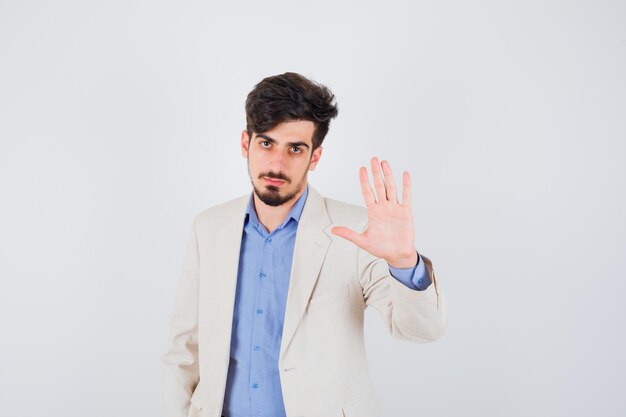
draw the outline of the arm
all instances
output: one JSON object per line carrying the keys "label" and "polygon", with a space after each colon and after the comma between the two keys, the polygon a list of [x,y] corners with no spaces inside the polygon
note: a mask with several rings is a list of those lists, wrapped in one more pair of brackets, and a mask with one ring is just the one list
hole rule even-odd
{"label": "arm", "polygon": [[410,202],[410,177],[407,171],[403,175],[402,204],[398,200],[390,165],[384,160],[382,164],[382,170],[377,158],[372,158],[371,166],[376,194],[371,187],[366,169],[361,167],[359,173],[360,183],[368,214],[367,225],[361,233],[342,227],[334,227],[331,232],[352,242],[359,247],[358,272],[366,303],[377,309],[385,321],[391,334],[395,337],[422,342],[431,341],[441,337],[444,331],[446,318],[446,307],[432,268],[432,264],[428,258],[422,257],[431,285],[421,291],[417,291],[402,283],[391,275],[390,268],[410,268],[418,265],[419,257],[414,246],[414,235],[413,220]]}
{"label": "arm", "polygon": [[432,284],[426,289],[422,291],[413,290],[391,276],[387,263],[382,259],[378,258],[363,250],[359,250],[358,271],[366,305],[376,309],[385,323],[391,336],[398,339],[422,343],[438,340],[444,334],[445,328],[447,307],[445,298],[439,287],[431,262],[425,255],[421,257]]}
{"label": "arm", "polygon": [[174,309],[170,322],[170,335],[167,348],[161,358],[164,365],[165,393],[165,408],[167,417],[186,417],[189,411],[191,395],[199,380],[198,351],[198,268],[199,263],[196,224],[194,219],[189,237],[186,256],[181,276],[178,283]]}

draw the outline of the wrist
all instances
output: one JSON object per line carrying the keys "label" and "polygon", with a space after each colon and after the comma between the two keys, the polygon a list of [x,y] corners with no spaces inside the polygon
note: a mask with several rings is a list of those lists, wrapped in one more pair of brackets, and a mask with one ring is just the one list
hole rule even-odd
{"label": "wrist", "polygon": [[417,251],[414,250],[409,254],[402,255],[398,257],[394,257],[393,259],[387,259],[387,263],[392,267],[401,269],[402,268],[411,268],[416,266],[418,262],[419,258]]}

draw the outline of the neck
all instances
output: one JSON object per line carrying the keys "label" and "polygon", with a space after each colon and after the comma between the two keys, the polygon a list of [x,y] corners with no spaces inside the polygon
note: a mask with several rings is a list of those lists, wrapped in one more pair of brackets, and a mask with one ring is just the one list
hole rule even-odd
{"label": "neck", "polygon": [[306,189],[306,184],[299,193],[287,202],[279,206],[270,206],[262,202],[257,195],[253,191],[254,204],[257,216],[260,222],[270,233],[280,225],[285,219],[294,205]]}

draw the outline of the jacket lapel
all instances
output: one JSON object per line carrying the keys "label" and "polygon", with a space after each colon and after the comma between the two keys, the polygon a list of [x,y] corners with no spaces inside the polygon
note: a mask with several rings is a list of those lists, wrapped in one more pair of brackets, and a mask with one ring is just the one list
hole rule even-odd
{"label": "jacket lapel", "polygon": [[299,323],[302,318],[312,291],[318,277],[331,241],[327,229],[331,222],[327,213],[324,200],[320,194],[309,185],[309,193],[299,223],[296,238],[288,291],[280,354],[282,356],[294,335]]}
{"label": "jacket lapel", "polygon": [[208,302],[218,310],[213,313],[215,317],[222,317],[214,326],[220,327],[213,332],[217,335],[213,340],[224,340],[223,348],[226,362],[230,346],[231,333],[238,274],[239,259],[245,216],[245,210],[250,197],[245,196],[236,200],[223,212],[221,227],[215,231],[215,275],[212,281],[211,290],[207,292]]}

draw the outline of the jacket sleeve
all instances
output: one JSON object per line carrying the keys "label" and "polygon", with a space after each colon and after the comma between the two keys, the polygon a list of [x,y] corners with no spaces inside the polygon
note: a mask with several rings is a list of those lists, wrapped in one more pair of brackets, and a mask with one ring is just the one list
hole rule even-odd
{"label": "jacket sleeve", "polygon": [[199,380],[198,347],[198,289],[199,259],[196,223],[195,218],[189,236],[186,255],[181,276],[180,276],[176,292],[174,309],[170,322],[170,334],[166,350],[161,357],[164,368],[165,396],[165,417],[186,417],[189,412],[191,396]]}
{"label": "jacket sleeve", "polygon": [[358,251],[357,270],[366,305],[374,307],[382,317],[391,335],[399,339],[423,343],[437,340],[444,334],[447,310],[446,301],[437,281],[431,262],[426,256],[421,255],[421,261],[423,261],[432,284],[427,289],[420,291],[409,288],[391,276],[387,262],[383,259],[377,258],[360,248]]}

